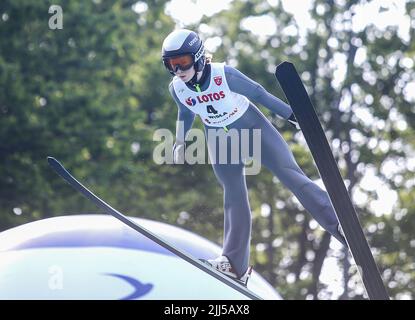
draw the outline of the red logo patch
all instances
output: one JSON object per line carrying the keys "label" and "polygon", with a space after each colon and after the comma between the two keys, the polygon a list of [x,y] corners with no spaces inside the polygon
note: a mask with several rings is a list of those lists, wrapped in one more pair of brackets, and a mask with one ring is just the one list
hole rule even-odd
{"label": "red logo patch", "polygon": [[215,78],[214,76],[214,81],[216,84],[216,85],[220,86],[222,83],[222,77],[220,76],[216,76]]}

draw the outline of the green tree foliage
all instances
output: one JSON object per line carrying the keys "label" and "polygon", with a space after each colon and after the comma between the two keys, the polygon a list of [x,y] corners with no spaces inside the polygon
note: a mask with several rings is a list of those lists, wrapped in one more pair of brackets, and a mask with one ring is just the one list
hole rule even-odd
{"label": "green tree foliage", "polygon": [[[135,1],[63,1],[59,3],[63,11],[63,29],[51,30],[48,25],[48,2],[18,1],[4,1],[1,5],[1,57],[0,64],[1,86],[1,176],[0,180],[3,229],[26,221],[68,212],[81,212],[95,209],[66,186],[47,168],[46,155],[54,155],[77,175],[86,178],[86,184],[94,186],[95,190],[119,208],[148,215],[146,211],[155,209],[138,200],[149,191],[159,195],[159,189],[149,187],[154,185],[154,167],[150,171],[137,163],[147,162],[151,169],[153,129],[161,124],[156,123],[157,109],[165,108],[168,94],[165,90],[168,80],[160,67],[159,46],[164,36],[160,30],[172,29],[173,23],[164,13],[164,2],[154,3],[151,9],[138,13],[131,9]],[[21,208],[22,214],[19,218],[13,212],[13,208]],[[175,126],[172,118],[169,123],[163,125]]]}

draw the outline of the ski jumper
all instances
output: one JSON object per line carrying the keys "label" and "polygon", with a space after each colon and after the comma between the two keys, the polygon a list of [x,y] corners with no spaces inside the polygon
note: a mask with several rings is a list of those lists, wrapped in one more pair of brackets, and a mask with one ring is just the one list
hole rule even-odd
{"label": "ski jumper", "polygon": [[[304,207],[320,225],[345,245],[344,239],[338,231],[338,221],[327,193],[305,175],[296,162],[293,155],[284,139],[274,126],[252,102],[260,103],[284,119],[288,119],[292,113],[291,107],[265,90],[262,86],[252,80],[233,67],[218,63],[206,64],[205,70],[207,74],[201,78],[206,80],[199,84],[198,90],[175,77],[168,88],[178,107],[178,116],[177,120],[183,123],[185,136],[193,124],[195,113],[199,115],[205,126],[206,139],[208,140],[207,130],[221,130],[226,132],[231,129],[249,129],[250,137],[254,129],[261,129],[261,163],[273,173],[297,198]],[[224,226],[223,255],[227,256],[238,277],[242,276],[246,272],[249,262],[251,231],[251,214],[244,171],[244,166],[243,162],[221,164],[218,159],[212,159],[212,141],[207,141],[209,154],[214,172],[224,191]],[[215,155],[219,155],[219,143],[215,143],[217,149]],[[251,144],[248,150],[253,150]],[[252,144],[252,137],[248,142]],[[231,144],[227,144],[228,150]]]}

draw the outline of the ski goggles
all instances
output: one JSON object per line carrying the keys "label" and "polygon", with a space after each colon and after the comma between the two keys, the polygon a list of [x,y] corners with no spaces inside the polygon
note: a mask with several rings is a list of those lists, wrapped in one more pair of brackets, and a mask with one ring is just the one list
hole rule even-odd
{"label": "ski goggles", "polygon": [[183,71],[189,70],[194,64],[194,58],[192,54],[185,54],[185,55],[170,57],[164,58],[163,61],[164,64],[167,69],[172,72],[177,72],[178,70],[179,69]]}

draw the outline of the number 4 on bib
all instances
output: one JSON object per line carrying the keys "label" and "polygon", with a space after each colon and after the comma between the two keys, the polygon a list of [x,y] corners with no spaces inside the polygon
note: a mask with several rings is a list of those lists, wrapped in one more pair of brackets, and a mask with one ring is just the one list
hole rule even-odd
{"label": "number 4 on bib", "polygon": [[207,105],[206,108],[207,108],[207,112],[210,113],[216,114],[219,112],[211,105]]}

